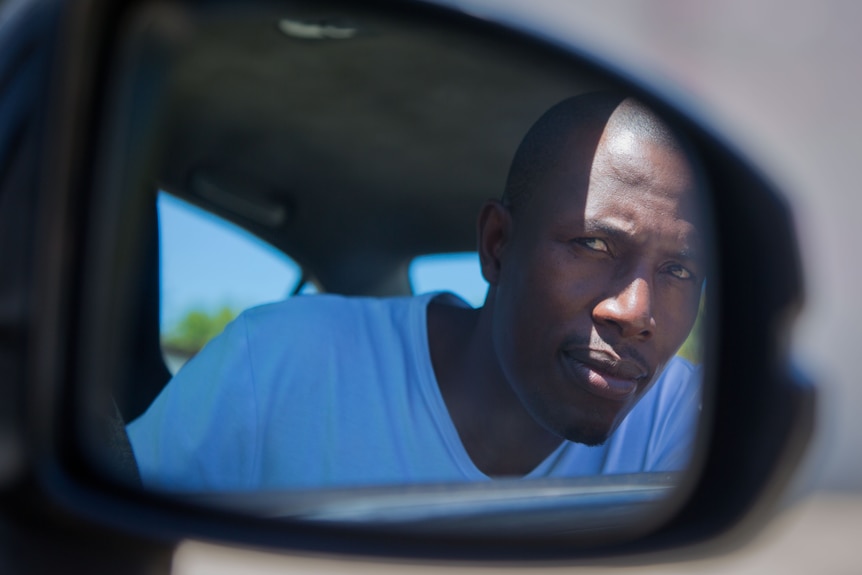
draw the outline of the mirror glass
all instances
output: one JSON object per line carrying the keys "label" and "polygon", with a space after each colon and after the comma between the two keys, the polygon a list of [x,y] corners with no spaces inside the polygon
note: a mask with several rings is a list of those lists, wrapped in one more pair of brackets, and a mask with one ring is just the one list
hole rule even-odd
{"label": "mirror glass", "polygon": [[[84,347],[105,360],[87,363],[85,401],[94,411],[115,403],[125,422],[144,488],[260,516],[461,534],[605,533],[641,528],[665,512],[695,453],[702,402],[704,290],[711,263],[706,184],[683,131],[614,82],[557,52],[470,20],[419,7],[375,9],[318,2],[222,3],[192,11],[163,3],[131,18],[117,57],[101,140],[90,264],[91,297]],[[85,434],[98,458],[100,442]]]}

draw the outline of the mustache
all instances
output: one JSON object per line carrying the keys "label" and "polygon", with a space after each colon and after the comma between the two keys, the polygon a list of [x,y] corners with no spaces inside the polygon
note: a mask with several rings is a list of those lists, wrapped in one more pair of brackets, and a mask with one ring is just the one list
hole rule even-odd
{"label": "mustache", "polygon": [[603,340],[597,336],[585,336],[572,335],[564,340],[563,345],[563,349],[588,349],[605,353],[609,355],[618,357],[621,361],[633,363],[639,366],[651,375],[655,372],[655,367],[636,349],[632,346],[628,345],[619,345],[615,346]]}

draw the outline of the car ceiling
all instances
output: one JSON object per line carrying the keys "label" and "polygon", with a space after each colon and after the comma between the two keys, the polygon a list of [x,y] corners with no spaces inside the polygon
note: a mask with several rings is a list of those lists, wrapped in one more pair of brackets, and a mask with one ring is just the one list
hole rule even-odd
{"label": "car ceiling", "polygon": [[287,253],[328,292],[383,295],[408,292],[407,263],[418,254],[475,250],[475,220],[484,200],[501,196],[510,160],[524,132],[549,106],[571,95],[607,86],[570,63],[503,34],[478,36],[465,26],[432,24],[420,11],[405,12],[405,18],[319,3],[213,9],[186,15],[180,27],[173,21],[174,42],[164,90],[157,179],[160,187],[235,222]]}

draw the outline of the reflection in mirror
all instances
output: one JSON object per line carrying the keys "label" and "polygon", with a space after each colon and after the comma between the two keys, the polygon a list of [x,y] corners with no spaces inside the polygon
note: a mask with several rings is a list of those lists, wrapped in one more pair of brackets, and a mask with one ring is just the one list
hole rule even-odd
{"label": "reflection in mirror", "polygon": [[443,291],[451,292],[475,309],[481,307],[484,301],[488,286],[479,269],[478,252],[461,252],[459,253],[423,255],[413,259],[410,264],[409,273],[412,292],[416,294]]}
{"label": "reflection in mirror", "polygon": [[[146,100],[153,106],[151,126],[116,128],[109,139],[133,138],[138,157],[106,152],[102,163],[128,162],[117,185],[105,185],[116,218],[132,218],[139,242],[113,242],[134,288],[115,290],[116,320],[105,339],[115,348],[113,394],[123,416],[144,487],[262,516],[365,525],[410,525],[430,533],[553,533],[631,528],[647,513],[655,518],[693,455],[701,402],[701,323],[710,244],[704,184],[684,135],[639,101],[553,52],[477,31],[457,20],[417,18],[311,2],[178,13],[154,12],[130,35],[114,119]],[[135,96],[145,84],[151,99]]]}
{"label": "reflection in mirror", "polygon": [[159,228],[160,296],[160,337],[162,352],[166,365],[173,375],[244,310],[254,306],[281,300],[293,294],[316,293],[315,284],[304,277],[298,265],[285,254],[235,224],[161,191],[157,201]]}

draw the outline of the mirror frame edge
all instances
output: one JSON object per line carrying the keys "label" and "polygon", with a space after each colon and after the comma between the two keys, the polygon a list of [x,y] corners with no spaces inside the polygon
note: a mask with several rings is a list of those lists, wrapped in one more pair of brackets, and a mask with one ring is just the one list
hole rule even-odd
{"label": "mirror frame edge", "polygon": [[[762,446],[745,452],[752,456],[751,468],[740,474],[738,491],[716,488],[718,479],[709,473],[735,460],[727,445],[742,445],[739,430],[726,429],[737,414],[740,388],[723,386],[716,399],[715,431],[704,474],[677,517],[654,533],[630,544],[590,550],[538,549],[533,558],[607,558],[610,553],[629,555],[671,549],[709,540],[714,544],[719,533],[736,534],[722,538],[723,548],[743,542],[742,530],[730,530],[733,525],[754,528],[767,517],[768,504],[780,492],[782,471],[799,459],[813,425],[812,387],[786,373],[786,349],[770,349],[777,341],[777,319],[799,306],[801,274],[788,211],[773,187],[726,144],[688,116],[685,110],[656,87],[644,87],[646,82],[603,61],[586,50],[492,23],[481,24],[522,40],[565,51],[574,60],[603,71],[634,87],[647,103],[685,124],[714,176],[735,174],[762,203],[755,209],[776,223],[776,229],[770,229],[777,253],[788,253],[782,261],[776,261],[771,284],[760,286],[764,300],[775,300],[771,309],[752,309],[750,298],[740,290],[741,284],[721,275],[720,292],[724,309],[732,304],[740,306],[728,318],[722,317],[718,365],[722,377],[726,374],[725,361],[735,361],[754,368],[769,384],[761,392],[761,402],[753,402],[743,418],[751,427],[761,423],[763,400],[784,399],[767,425],[773,431],[761,440]],[[36,420],[31,423],[42,431],[43,451],[51,463],[37,472],[40,488],[48,498],[75,516],[89,516],[94,522],[130,529],[130,517],[117,517],[117,506],[121,512],[143,518],[143,528],[129,530],[139,535],[160,532],[162,540],[172,541],[191,532],[234,542],[258,544],[276,541],[259,533],[259,522],[237,523],[235,515],[205,513],[195,519],[186,515],[190,510],[101,482],[69,458],[68,445],[55,441],[65,422],[60,414],[62,370],[41,376],[40,396],[30,389]],[[334,545],[333,538],[340,534],[326,530],[299,538],[295,550],[328,550],[360,555],[381,555],[381,547],[355,538],[355,533],[341,533],[347,540]],[[114,18],[122,12],[118,1],[113,8],[96,0],[65,7],[71,27],[68,38],[83,39],[87,25]],[[74,197],[71,186],[63,185],[60,174],[70,174],[74,140],[71,133],[54,145],[54,161],[66,166],[55,172],[56,181],[44,184],[52,197],[62,200]],[[720,269],[728,269],[727,256],[740,254],[727,229],[729,218],[739,216],[739,205],[724,198],[717,206],[717,243],[724,248],[720,250]],[[762,332],[754,335],[762,341],[764,354],[757,355],[754,349],[738,349],[725,335],[735,325],[763,316]],[[439,547],[421,545],[404,556],[486,559],[500,556],[460,548],[460,553],[441,553]],[[81,54],[70,49],[64,57],[73,64],[64,71],[69,82],[73,72],[93,65]],[[63,342],[39,343],[37,354],[40,359],[62,357]],[[60,303],[65,296],[57,291],[73,283],[68,277],[45,289],[49,301]],[[61,227],[54,230],[54,250],[64,239],[79,237]],[[84,91],[99,84],[85,81],[71,92],[88,101]],[[446,8],[426,6],[420,9],[437,10],[443,17],[465,18]],[[753,264],[768,261],[768,246],[752,257]],[[43,316],[40,333],[50,329],[47,322],[58,319],[49,313]],[[108,42],[104,25],[91,41]],[[86,181],[86,175],[69,176],[80,187]],[[52,262],[55,271],[70,264],[70,260]],[[741,188],[733,189],[737,201],[746,195]],[[214,519],[218,523],[216,529],[204,525]],[[759,469],[752,461],[757,458],[762,464]],[[78,127],[82,134],[88,134],[86,127]]]}

